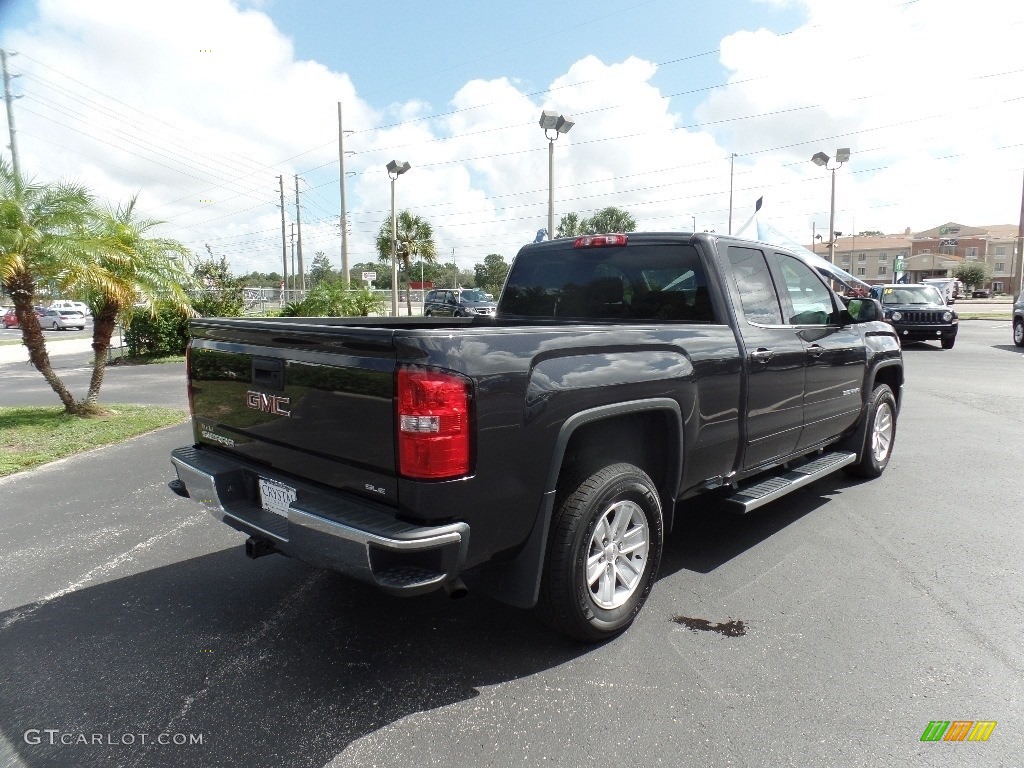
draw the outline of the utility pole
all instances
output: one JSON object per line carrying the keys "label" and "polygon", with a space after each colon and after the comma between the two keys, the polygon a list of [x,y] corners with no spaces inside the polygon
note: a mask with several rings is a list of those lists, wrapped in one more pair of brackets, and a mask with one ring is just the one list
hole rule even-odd
{"label": "utility pole", "polygon": [[728,234],[732,235],[732,224],[733,202],[733,183],[734,161],[737,153],[730,153],[730,183],[729,208]]}
{"label": "utility pole", "polygon": [[291,269],[293,287],[294,287],[296,271],[295,258],[295,225],[294,222],[290,224],[291,230],[291,261],[292,271]]}
{"label": "utility pole", "polygon": [[349,290],[350,284],[348,248],[345,171],[344,158],[345,154],[344,147],[344,132],[342,124],[342,103],[338,101],[338,115],[340,182],[340,200],[341,254],[343,281],[344,288]]}
{"label": "utility pole", "polygon": [[452,248],[454,275],[453,288],[459,288],[458,271],[457,263],[455,257],[455,248]]}
{"label": "utility pole", "polygon": [[297,248],[300,290],[305,291],[306,285],[302,250],[301,227],[301,218],[299,196],[298,175],[295,175],[295,195],[296,221],[298,233],[298,250]]}
{"label": "utility pole", "polygon": [[13,109],[13,96],[10,89],[10,79],[19,75],[9,75],[7,60],[9,54],[4,50],[0,49],[0,60],[2,64],[4,87],[4,93],[9,131],[10,142],[9,147],[11,151],[13,169],[17,186],[21,187],[21,178],[19,158],[16,141],[16,133]]}
{"label": "utility pole", "polygon": [[283,269],[283,280],[285,291],[288,286],[288,257],[285,218],[285,206],[283,184],[283,175],[278,176],[279,182],[281,217],[282,247]]}

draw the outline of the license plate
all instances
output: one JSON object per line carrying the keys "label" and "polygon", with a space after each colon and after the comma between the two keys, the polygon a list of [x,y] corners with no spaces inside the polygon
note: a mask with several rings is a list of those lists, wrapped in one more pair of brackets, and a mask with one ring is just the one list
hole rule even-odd
{"label": "license plate", "polygon": [[261,502],[262,508],[267,511],[280,515],[286,518],[288,517],[288,506],[297,499],[296,490],[280,483],[263,478],[259,478]]}

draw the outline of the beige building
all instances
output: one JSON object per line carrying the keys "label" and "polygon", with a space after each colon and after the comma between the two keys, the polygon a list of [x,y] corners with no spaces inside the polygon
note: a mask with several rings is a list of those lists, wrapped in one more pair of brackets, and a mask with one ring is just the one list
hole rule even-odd
{"label": "beige building", "polygon": [[[904,234],[860,237],[844,236],[836,240],[835,261],[840,267],[870,284],[892,283],[896,278],[895,270],[897,258],[904,264],[901,273],[907,273],[911,282],[917,282],[925,278],[951,276],[957,265],[964,259],[974,259],[987,262],[991,278],[985,286],[995,293],[1017,294],[1020,290],[1021,278],[1020,258],[1017,254],[1018,226],[1012,224],[975,227],[950,222],[925,231],[912,233],[908,229]],[[828,259],[828,244],[819,242],[812,250]]]}

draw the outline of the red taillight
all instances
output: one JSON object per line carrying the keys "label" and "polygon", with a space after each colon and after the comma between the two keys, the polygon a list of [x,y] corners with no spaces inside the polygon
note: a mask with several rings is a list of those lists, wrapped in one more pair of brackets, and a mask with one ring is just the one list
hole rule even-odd
{"label": "red taillight", "polygon": [[585,248],[615,246],[626,246],[628,238],[626,234],[612,234],[610,235],[589,235],[576,238],[574,242],[574,248]]}
{"label": "red taillight", "polygon": [[185,356],[186,358],[185,365],[187,388],[187,395],[190,415],[195,415],[192,379],[191,354],[191,344],[186,346]]}
{"label": "red taillight", "polygon": [[397,376],[397,408],[399,473],[405,477],[421,479],[447,479],[468,474],[470,461],[469,407],[470,401],[470,383],[464,378],[455,374],[408,368],[399,368]]}

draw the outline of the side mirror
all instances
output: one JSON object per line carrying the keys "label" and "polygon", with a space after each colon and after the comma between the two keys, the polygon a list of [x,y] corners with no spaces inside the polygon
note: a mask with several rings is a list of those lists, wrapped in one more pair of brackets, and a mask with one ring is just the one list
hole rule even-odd
{"label": "side mirror", "polygon": [[855,298],[850,300],[846,308],[845,313],[849,316],[851,323],[861,323],[882,320],[884,315],[881,304],[877,299],[869,298]]}

